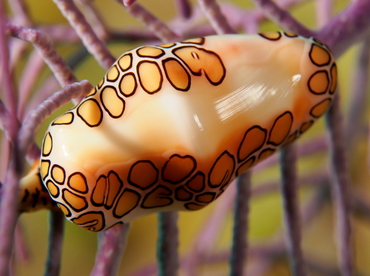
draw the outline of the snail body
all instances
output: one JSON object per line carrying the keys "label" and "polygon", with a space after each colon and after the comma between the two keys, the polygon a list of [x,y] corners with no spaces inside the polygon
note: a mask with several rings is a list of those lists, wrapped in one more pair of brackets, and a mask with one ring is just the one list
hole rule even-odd
{"label": "snail body", "polygon": [[51,197],[69,220],[90,231],[102,231],[120,223],[126,223],[137,217],[160,211],[198,210],[209,204],[223,193],[233,179],[273,153],[296,139],[312,125],[330,106],[336,88],[337,70],[333,56],[325,45],[317,40],[283,32],[250,35],[231,35],[211,36],[156,46],[142,46],[121,55],[108,71],[101,82],[76,106],[53,121],[44,137],[39,167],[40,178]]}

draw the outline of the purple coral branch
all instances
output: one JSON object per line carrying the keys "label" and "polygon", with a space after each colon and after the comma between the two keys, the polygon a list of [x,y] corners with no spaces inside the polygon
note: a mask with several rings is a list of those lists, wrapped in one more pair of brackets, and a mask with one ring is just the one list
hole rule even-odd
{"label": "purple coral branch", "polygon": [[324,26],[329,20],[330,19],[333,8],[333,0],[315,0],[316,8],[317,25],[320,27]]}
{"label": "purple coral branch", "polygon": [[353,88],[351,92],[352,97],[350,105],[346,129],[346,144],[348,145],[347,149],[351,150],[351,145],[356,139],[359,135],[362,128],[364,124],[363,119],[366,112],[366,106],[368,102],[370,96],[367,89],[369,84],[368,78],[370,70],[370,34],[364,41],[361,46],[357,60],[357,64],[354,71],[353,76]]}
{"label": "purple coral branch", "polygon": [[343,120],[339,104],[339,94],[337,94],[334,100],[331,108],[326,116],[330,144],[329,145],[331,161],[332,179],[331,191],[335,207],[334,211],[336,215],[336,227],[339,251],[338,249],[340,268],[341,266],[342,275],[347,276],[353,275],[353,255],[351,237],[351,224],[349,214],[350,197],[349,190],[349,186],[350,184],[344,139],[338,139],[338,137],[345,137],[343,126]]}
{"label": "purple coral branch", "polygon": [[4,133],[10,142],[11,138],[11,131],[13,127],[14,129],[14,124],[12,127],[11,123],[12,121],[16,121],[17,125],[15,127],[18,129],[20,127],[20,123],[15,118],[15,120],[11,117],[14,117],[6,107],[3,101],[0,98],[0,126],[3,130]]}
{"label": "purple coral branch", "polygon": [[184,19],[188,19],[191,17],[192,11],[192,7],[190,2],[188,1],[190,0],[175,0],[175,3],[177,7],[179,14],[180,17]]}
{"label": "purple coral branch", "polygon": [[[9,54],[7,37],[5,33],[6,27],[4,19],[5,17],[4,2],[0,0],[0,74],[3,79],[2,85],[5,102],[9,110],[8,123],[8,134],[11,142],[10,157],[3,187],[1,189],[0,214],[0,275],[8,276],[10,272],[10,268],[9,265],[11,260],[15,229],[18,216],[17,212],[18,188],[20,176],[22,172],[22,159],[18,151],[18,147],[16,140],[18,135],[19,125],[16,118],[17,109],[16,102],[16,94],[13,85],[13,80],[9,65]],[[1,160],[6,162],[9,160]]]}
{"label": "purple coral branch", "polygon": [[[327,149],[327,140],[320,136],[321,137],[313,138],[304,143],[298,145],[298,156],[302,158],[303,157],[308,156],[312,154],[312,152],[319,152]],[[279,162],[279,159],[277,154],[275,154],[270,157],[262,162],[256,165],[253,169],[254,172],[260,171],[270,166],[275,165]]]}
{"label": "purple coral branch", "polygon": [[91,0],[78,0],[84,7],[84,11],[88,20],[94,31],[101,40],[105,39],[109,36],[107,27],[100,14],[98,10],[93,4]]}
{"label": "purple coral branch", "polygon": [[12,76],[9,64],[9,55],[8,42],[7,38],[5,34],[6,28],[6,24],[4,20],[4,14],[3,5],[4,4],[0,3],[0,67],[0,74],[2,77],[2,91],[4,98],[6,107],[9,111],[10,116],[8,116],[8,133],[11,140],[12,141],[16,140],[15,139],[18,128],[16,117],[17,112],[16,95],[16,91],[13,84],[13,76]]}
{"label": "purple coral branch", "polygon": [[9,267],[11,258],[16,224],[18,217],[17,207],[18,201],[18,186],[22,169],[22,161],[16,144],[14,144],[10,156],[7,173],[6,174],[4,184],[1,191],[0,212],[0,275],[6,276],[10,275],[10,267]]}
{"label": "purple coral branch", "polygon": [[48,37],[41,32],[37,30],[16,25],[10,24],[6,24],[6,30],[8,34],[21,39],[29,42],[33,44],[39,53],[47,64],[62,87],[66,85],[78,81],[69,67],[68,67],[63,59],[52,46],[52,44]]}
{"label": "purple coral branch", "polygon": [[303,257],[303,253],[301,247],[301,231],[300,218],[299,205],[297,191],[297,183],[296,166],[297,158],[295,145],[290,145],[286,148],[282,149],[280,154],[281,160],[281,192],[283,197],[284,215],[284,219],[286,227],[286,234],[287,246],[292,274],[296,276],[303,276],[307,274]]}
{"label": "purple coral branch", "polygon": [[236,33],[234,29],[230,26],[224,15],[221,12],[220,8],[216,2],[215,0],[198,0],[199,5],[208,19],[213,28],[216,32],[217,34],[221,34]]}
{"label": "purple coral branch", "polygon": [[216,241],[219,234],[217,230],[221,229],[223,224],[233,205],[235,199],[236,193],[236,180],[234,180],[220,198],[215,202],[215,206],[212,211],[207,220],[203,224],[199,232],[193,241],[190,252],[191,252],[182,265],[186,270],[188,275],[197,275],[196,270],[197,265],[201,263],[204,257],[212,250],[213,246]]}
{"label": "purple coral branch", "polygon": [[17,223],[15,230],[15,235],[14,252],[14,256],[17,261],[18,259],[22,262],[24,262],[29,261],[30,257],[30,251],[28,247],[28,242],[25,235],[23,226],[21,223]]}
{"label": "purple coral branch", "polygon": [[45,267],[45,271],[44,276],[58,276],[60,271],[61,261],[61,257],[63,244],[64,228],[64,224],[65,220],[64,215],[60,210],[55,209],[50,211],[49,228],[49,236],[47,260]]}
{"label": "purple coral branch", "polygon": [[13,18],[17,25],[18,24],[24,26],[31,26],[31,21],[27,12],[27,9],[25,5],[22,0],[13,0],[8,2],[14,16],[14,18]]}
{"label": "purple coral branch", "polygon": [[76,44],[80,42],[80,39],[76,32],[71,26],[65,25],[49,24],[51,25],[42,25],[38,27],[38,31],[39,30],[43,33],[47,34],[48,37],[55,43],[61,43],[59,42],[68,43],[76,43]]}
{"label": "purple coral branch", "polygon": [[72,0],[53,0],[70,24],[75,30],[82,41],[87,50],[90,52],[103,68],[108,69],[115,61],[115,57],[112,55],[107,46],[103,41],[98,38],[91,26],[86,20],[84,16],[77,7]]}
{"label": "purple coral branch", "polygon": [[252,0],[265,14],[268,17],[284,29],[285,29],[298,34],[309,37],[314,33],[304,26],[295,19],[294,19],[290,13],[281,8],[274,2],[270,0]]}
{"label": "purple coral branch", "polygon": [[178,270],[179,265],[178,246],[178,226],[177,228],[178,212],[162,212],[158,214],[158,229],[157,252],[158,275],[163,276],[169,276],[176,275]]}
{"label": "purple coral branch", "polygon": [[95,260],[95,264],[90,276],[115,276],[118,270],[119,266],[126,243],[127,236],[129,231],[129,224],[121,224],[107,230],[107,231],[99,233],[99,246]]}
{"label": "purple coral branch", "polygon": [[230,275],[236,276],[244,274],[245,268],[246,259],[248,251],[248,242],[246,238],[248,231],[248,220],[249,206],[251,190],[251,171],[248,172],[240,176],[237,181],[237,189],[235,205],[234,212],[234,222],[232,244],[230,260]]}
{"label": "purple coral branch", "polygon": [[23,117],[25,117],[29,115],[38,105],[52,95],[53,91],[55,91],[59,89],[59,87],[58,83],[54,77],[52,76],[47,77],[44,81],[29,100],[27,103],[23,112]]}
{"label": "purple coral branch", "polygon": [[30,113],[24,121],[22,126],[20,130],[19,141],[20,149],[23,154],[25,154],[34,137],[35,132],[41,123],[58,108],[67,103],[72,99],[85,95],[93,88],[91,84],[88,81],[84,80],[80,82],[68,85],[59,91],[55,93],[46,100]]}
{"label": "purple coral branch", "polygon": [[369,126],[367,136],[368,143],[367,141],[368,146],[367,159],[368,168],[370,171],[370,120],[368,123]]}
{"label": "purple coral branch", "polygon": [[[7,142],[8,144],[11,139],[10,138],[10,132],[11,126],[9,125],[10,121],[12,121],[10,117],[13,117],[10,113],[6,108],[3,102],[0,99],[0,125],[3,129],[4,134],[7,138]],[[36,159],[39,157],[40,150],[39,150],[38,146],[34,143],[33,142],[30,146],[29,150],[26,157],[29,162],[30,163],[31,163]],[[4,166],[6,165],[8,156],[9,148],[5,148],[7,149],[1,151],[2,153],[2,165]],[[16,127],[17,129],[21,127],[21,123],[16,119],[17,126]],[[3,140],[3,146],[4,144],[4,140]]]}
{"label": "purple coral branch", "polygon": [[34,50],[30,55],[30,56],[20,78],[21,80],[19,84],[19,88],[18,111],[18,118],[22,118],[24,114],[26,104],[31,94],[41,72],[45,65],[44,61],[40,55]]}
{"label": "purple coral branch", "polygon": [[[165,24],[152,14],[146,9],[138,3],[134,3],[126,6],[126,10],[133,16],[140,21],[151,31],[163,42],[167,43],[168,42],[172,42],[180,40],[180,37],[176,34]],[[124,1],[120,0],[116,0],[119,2],[124,4]]]}
{"label": "purple coral branch", "polygon": [[370,2],[367,0],[352,0],[345,9],[334,17],[318,32],[316,36],[327,44],[332,50],[335,57],[339,57],[349,46],[369,35],[370,31]]}
{"label": "purple coral branch", "polygon": [[129,6],[135,3],[137,0],[122,0],[123,5],[125,6]]}

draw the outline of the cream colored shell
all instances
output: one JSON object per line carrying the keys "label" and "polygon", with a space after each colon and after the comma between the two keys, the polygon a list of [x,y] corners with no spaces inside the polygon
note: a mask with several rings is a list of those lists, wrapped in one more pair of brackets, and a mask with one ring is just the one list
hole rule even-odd
{"label": "cream colored shell", "polygon": [[154,212],[172,210],[196,210],[202,208],[220,196],[234,178],[285,145],[293,141],[311,126],[329,107],[336,87],[337,73],[334,58],[324,44],[317,40],[282,32],[264,34],[212,36],[159,46],[143,46],[123,54],[112,66],[98,86],[78,105],[55,120],[50,126],[44,138],[40,166],[42,180],[49,193],[69,220],[91,231],[101,231],[121,222],[128,222],[137,217]]}

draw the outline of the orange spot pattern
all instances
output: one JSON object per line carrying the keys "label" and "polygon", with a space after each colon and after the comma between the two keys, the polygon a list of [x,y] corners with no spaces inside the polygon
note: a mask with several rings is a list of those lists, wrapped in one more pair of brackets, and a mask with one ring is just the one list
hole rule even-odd
{"label": "orange spot pattern", "polygon": [[[337,79],[337,68],[327,47],[320,41],[311,39],[311,47],[306,57],[316,69],[307,80],[307,92],[320,99],[310,110],[310,119],[293,128],[294,114],[291,110],[283,111],[272,118],[269,124],[262,126],[258,125],[248,126],[238,134],[239,140],[230,148],[215,152],[213,156],[207,160],[198,160],[190,154],[173,154],[165,160],[136,160],[119,171],[111,170],[101,175],[92,183],[88,183],[85,175],[78,171],[67,173],[61,164],[54,164],[50,156],[54,147],[52,134],[48,131],[43,142],[40,174],[50,194],[56,201],[58,206],[69,219],[78,225],[90,231],[101,231],[124,221],[125,216],[135,211],[148,209],[159,210],[164,207],[170,207],[176,202],[176,208],[191,210],[199,210],[221,195],[232,179],[244,172],[260,161],[267,158],[280,148],[292,142],[304,132],[330,107],[332,95],[335,91]],[[213,86],[221,85],[226,75],[226,69],[220,55],[202,47],[207,38],[200,38],[155,46],[146,46],[138,48],[122,55],[107,73],[105,77],[77,107],[57,118],[50,126],[67,127],[78,119],[89,127],[98,128],[105,119],[115,119],[124,116],[126,107],[130,102],[130,98],[140,91],[154,97],[160,92],[165,81],[176,91],[187,92],[191,87],[193,78],[203,77]],[[300,36],[292,33],[276,32],[259,35],[272,44],[282,39],[295,39]],[[107,224],[105,217],[109,215],[117,219],[114,223]],[[139,59],[135,68],[132,64]]]}

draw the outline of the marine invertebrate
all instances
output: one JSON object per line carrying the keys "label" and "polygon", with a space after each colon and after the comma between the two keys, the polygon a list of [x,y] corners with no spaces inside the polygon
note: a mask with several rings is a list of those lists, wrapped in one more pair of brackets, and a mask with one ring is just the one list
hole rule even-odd
{"label": "marine invertebrate", "polygon": [[[316,39],[283,32],[252,35],[232,35],[212,36],[155,46],[142,46],[121,55],[108,71],[103,79],[79,104],[53,121],[44,137],[40,165],[41,176],[29,179],[42,180],[49,193],[68,219],[86,229],[100,231],[149,213],[163,211],[196,210],[202,208],[220,196],[234,178],[304,133],[330,106],[337,84],[337,68],[333,57],[325,45]],[[38,198],[27,189],[27,184],[23,180],[21,199],[28,204],[27,197]]]}

